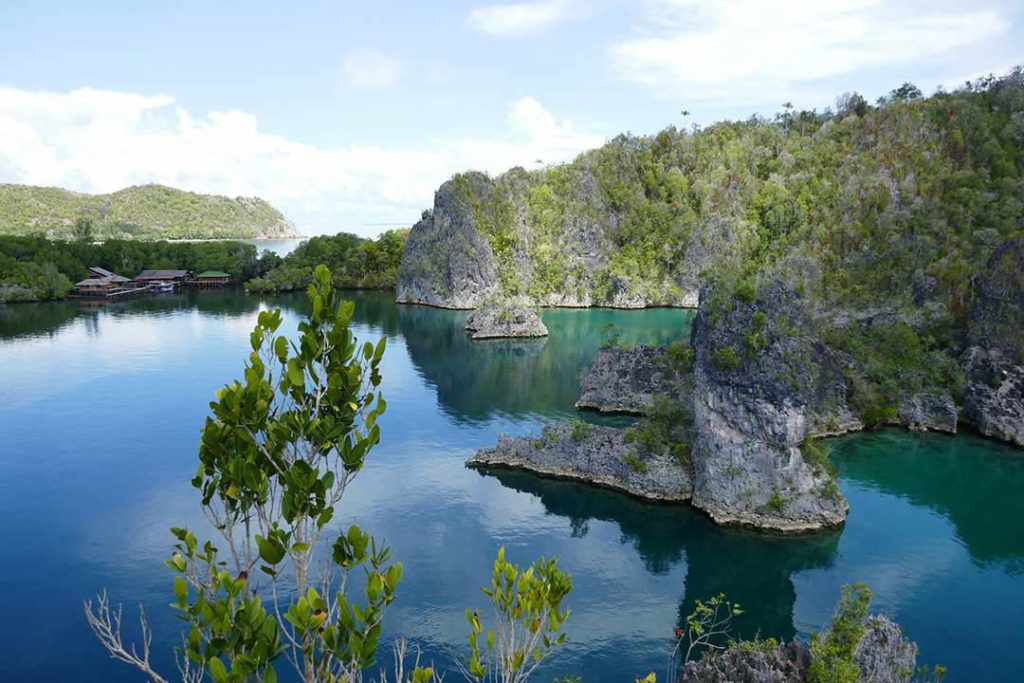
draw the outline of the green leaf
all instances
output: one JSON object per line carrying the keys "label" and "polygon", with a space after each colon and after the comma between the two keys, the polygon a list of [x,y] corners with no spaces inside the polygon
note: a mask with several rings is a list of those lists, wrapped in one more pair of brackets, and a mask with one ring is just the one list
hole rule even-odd
{"label": "green leaf", "polygon": [[288,345],[287,340],[283,335],[276,338],[274,344],[274,348],[277,358],[283,363],[287,359],[288,351]]}
{"label": "green leaf", "polygon": [[304,373],[296,360],[293,359],[289,361],[287,373],[288,378],[291,383],[296,386],[304,386]]}
{"label": "green leaf", "polygon": [[228,676],[228,672],[223,662],[218,657],[211,657],[208,662],[208,670],[215,683],[226,683]]}
{"label": "green leaf", "polygon": [[178,607],[185,608],[187,604],[188,585],[184,578],[180,576],[176,576],[174,580],[174,591]]}
{"label": "green leaf", "polygon": [[286,549],[282,543],[275,538],[268,539],[261,536],[256,536],[257,543],[259,548],[260,557],[271,566],[281,562],[286,553]]}

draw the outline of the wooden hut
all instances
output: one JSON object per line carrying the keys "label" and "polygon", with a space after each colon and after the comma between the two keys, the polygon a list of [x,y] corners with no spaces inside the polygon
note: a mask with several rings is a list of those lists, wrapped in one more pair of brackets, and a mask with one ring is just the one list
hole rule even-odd
{"label": "wooden hut", "polygon": [[77,294],[84,296],[103,296],[110,297],[121,293],[133,291],[134,288],[130,287],[130,280],[121,276],[114,275],[107,277],[92,277],[75,284],[75,290]]}
{"label": "wooden hut", "polygon": [[109,296],[131,288],[133,282],[128,278],[99,267],[89,267],[89,278],[75,284],[75,293],[84,296]]}
{"label": "wooden hut", "polygon": [[190,271],[182,270],[165,269],[163,270],[144,270],[135,278],[135,282],[142,286],[158,286],[165,283],[171,284],[177,287],[192,281],[194,276]]}
{"label": "wooden hut", "polygon": [[204,271],[195,276],[195,284],[201,288],[214,288],[227,286],[232,283],[231,275],[225,272],[219,271]]}

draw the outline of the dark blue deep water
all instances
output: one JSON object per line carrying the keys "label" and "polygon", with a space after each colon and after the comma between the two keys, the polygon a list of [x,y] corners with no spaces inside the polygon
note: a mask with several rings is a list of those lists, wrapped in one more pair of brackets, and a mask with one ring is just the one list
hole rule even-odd
{"label": "dark blue deep water", "polygon": [[[575,578],[568,644],[536,679],[546,681],[558,674],[578,674],[588,681],[628,681],[650,670],[663,674],[672,630],[696,599],[723,592],[746,608],[737,635],[792,638],[826,624],[843,583],[863,580],[874,590],[876,609],[892,614],[921,646],[920,661],[947,665],[953,680],[1016,680],[1024,667],[1024,451],[972,436],[919,436],[895,430],[835,440],[832,449],[852,511],[842,532],[788,540],[717,528],[693,509],[644,504],[614,493],[517,473],[481,474],[462,465],[476,449],[494,443],[500,433],[536,433],[544,422],[571,417],[581,375],[612,322],[626,342],[665,342],[687,335],[690,317],[683,310],[547,310],[543,316],[552,334],[544,341],[470,343],[462,329],[465,313],[396,305],[384,293],[353,293],[360,338],[388,337],[383,389],[390,407],[382,423],[383,438],[331,524],[347,526],[354,521],[391,545],[406,570],[398,601],[388,614],[385,641],[402,634],[443,670],[467,651],[464,608],[484,604],[481,592],[497,546],[504,544],[515,562],[553,553]],[[171,577],[163,562],[171,547],[170,525],[206,530],[190,480],[195,470],[198,433],[215,389],[240,375],[251,329],[260,308],[283,306],[291,331],[303,308],[300,296],[261,300],[233,292],[140,300],[94,310],[72,303],[0,307],[0,594],[3,681],[140,681],[140,674],[108,658],[86,627],[81,602],[103,587],[130,612],[144,603],[156,630],[155,661],[173,679],[172,649],[180,631],[167,605],[172,599]]]}

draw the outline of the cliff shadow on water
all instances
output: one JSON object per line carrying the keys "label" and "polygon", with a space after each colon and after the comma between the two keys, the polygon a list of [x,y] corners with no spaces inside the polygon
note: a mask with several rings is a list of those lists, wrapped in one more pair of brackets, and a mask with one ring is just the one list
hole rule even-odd
{"label": "cliff shadow on water", "polygon": [[396,307],[400,330],[415,368],[437,392],[438,399],[445,412],[458,421],[481,422],[499,415],[515,417],[535,416],[563,418],[575,414],[574,405],[579,396],[581,376],[589,366],[601,345],[613,341],[630,345],[638,343],[663,344],[689,337],[693,312],[677,309],[650,309],[642,311],[627,311],[604,309],[543,309],[542,318],[550,333],[546,338],[471,340],[464,327],[469,313],[415,305],[400,305]]}
{"label": "cliff shadow on water", "polygon": [[780,537],[718,527],[702,513],[689,507],[645,503],[618,492],[602,490],[570,482],[541,478],[524,472],[497,469],[480,471],[482,476],[494,476],[506,487],[538,497],[548,514],[566,518],[575,536],[586,536],[590,520],[613,522],[620,527],[622,544],[632,546],[640,556],[651,573],[663,574],[679,563],[686,563],[686,580],[680,591],[678,624],[683,625],[695,602],[722,593],[743,606],[745,613],[736,623],[737,636],[751,638],[759,635],[790,639],[795,635],[794,612],[796,593],[792,578],[798,571],[832,568],[836,558],[840,532],[832,532],[806,537]]}

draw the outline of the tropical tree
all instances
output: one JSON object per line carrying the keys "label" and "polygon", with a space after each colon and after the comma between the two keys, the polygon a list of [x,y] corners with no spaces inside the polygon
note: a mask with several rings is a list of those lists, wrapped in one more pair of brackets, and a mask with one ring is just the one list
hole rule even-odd
{"label": "tropical tree", "polygon": [[[187,625],[176,657],[183,681],[198,681],[208,677],[217,683],[247,680],[274,682],[282,659],[291,664],[303,681],[358,681],[375,660],[384,613],[393,600],[403,570],[387,550],[355,525],[335,537],[328,552],[322,543],[342,498],[381,436],[377,421],[387,406],[378,389],[385,341],[358,343],[349,327],[355,305],[336,299],[327,267],[319,266],[308,292],[312,314],[299,324],[295,341],[276,334],[283,320],[279,310],[261,312],[250,338],[252,350],[241,379],[218,390],[201,436],[198,471],[192,483],[200,492],[203,511],[221,537],[220,548],[183,528],[171,529],[177,542],[167,564],[174,571],[174,607]],[[135,666],[155,682],[167,681],[150,663],[151,632],[142,613],[142,651],[121,641],[121,610],[111,610],[107,596],[101,593],[96,604],[86,603],[88,623],[112,656]],[[361,598],[350,595],[348,580],[356,568],[365,570]]]}
{"label": "tropical tree", "polygon": [[73,238],[79,242],[92,242],[94,230],[93,227],[93,222],[91,218],[83,216],[76,219],[72,232]]}
{"label": "tropical tree", "polygon": [[471,630],[469,637],[471,660],[463,672],[470,680],[506,683],[525,683],[544,660],[558,647],[564,644],[566,636],[561,632],[571,611],[562,604],[572,588],[572,577],[559,568],[556,559],[539,559],[523,570],[505,559],[505,547],[500,547],[494,564],[491,585],[481,590],[491,598],[495,626],[485,632],[479,610],[465,611]]}

